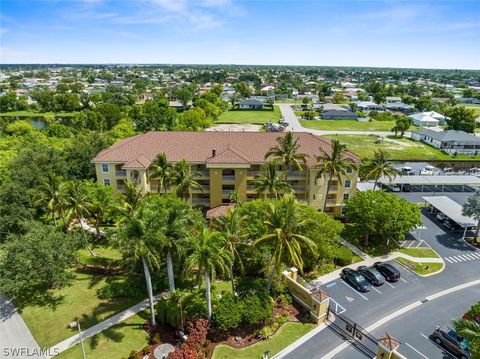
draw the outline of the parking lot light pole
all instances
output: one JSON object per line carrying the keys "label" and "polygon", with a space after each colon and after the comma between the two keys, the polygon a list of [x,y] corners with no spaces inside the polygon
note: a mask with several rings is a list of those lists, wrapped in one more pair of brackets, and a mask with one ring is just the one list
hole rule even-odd
{"label": "parking lot light pole", "polygon": [[82,334],[80,324],[78,320],[75,320],[69,324],[69,327],[73,329],[74,327],[78,328],[79,335],[80,341],[81,346],[82,350],[83,359],[86,359],[86,355],[84,346]]}

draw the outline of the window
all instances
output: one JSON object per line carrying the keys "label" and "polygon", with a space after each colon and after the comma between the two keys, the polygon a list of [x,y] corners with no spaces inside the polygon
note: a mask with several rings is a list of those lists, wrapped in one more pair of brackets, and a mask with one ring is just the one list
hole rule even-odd
{"label": "window", "polygon": [[102,164],[102,172],[104,173],[108,173],[109,171],[109,165],[107,164]]}
{"label": "window", "polygon": [[103,180],[104,185],[109,186],[111,185],[111,183],[110,179],[106,178],[104,179]]}
{"label": "window", "polygon": [[348,167],[346,171],[348,174],[354,173],[353,172],[353,168],[352,167]]}
{"label": "window", "polygon": [[342,208],[341,213],[343,215],[347,214],[346,213],[346,212],[345,208]]}
{"label": "window", "polygon": [[351,181],[349,180],[345,180],[345,182],[344,187],[346,188],[350,188],[351,186]]}
{"label": "window", "polygon": [[349,193],[344,193],[343,196],[343,200],[348,200],[349,198]]}

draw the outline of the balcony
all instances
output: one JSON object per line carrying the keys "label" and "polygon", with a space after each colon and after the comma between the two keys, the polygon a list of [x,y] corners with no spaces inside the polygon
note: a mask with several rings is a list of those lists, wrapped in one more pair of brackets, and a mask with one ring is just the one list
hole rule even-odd
{"label": "balcony", "polygon": [[291,187],[295,192],[300,193],[305,192],[306,190],[305,186],[293,186]]}
{"label": "balcony", "polygon": [[210,176],[210,172],[208,170],[204,170],[202,171],[194,171],[197,175],[197,177],[207,177],[209,178]]}
{"label": "balcony", "polygon": [[150,191],[153,192],[158,192],[158,190],[159,186],[157,185],[150,185]]}
{"label": "balcony", "polygon": [[246,190],[249,191],[256,191],[256,187],[253,185],[247,185]]}
{"label": "balcony", "polygon": [[336,185],[332,186],[330,186],[328,187],[328,191],[329,193],[333,193],[338,192],[339,187]]}
{"label": "balcony", "polygon": [[120,191],[124,191],[125,189],[125,185],[123,184],[117,184],[117,189]]}
{"label": "balcony", "polygon": [[336,199],[327,199],[326,204],[327,207],[334,207],[338,205],[340,204],[338,204]]}
{"label": "balcony", "polygon": [[247,176],[250,177],[255,177],[259,175],[261,175],[264,173],[261,171],[247,171]]}
{"label": "balcony", "polygon": [[223,175],[222,177],[222,181],[225,182],[234,182],[235,180],[235,175]]}
{"label": "balcony", "polygon": [[125,170],[116,170],[115,173],[117,177],[126,177],[127,173],[127,171]]}
{"label": "balcony", "polygon": [[287,180],[293,178],[304,178],[305,176],[305,172],[293,171],[287,171]]}
{"label": "balcony", "polygon": [[210,186],[208,185],[201,185],[201,189],[196,189],[198,188],[192,189],[192,193],[202,193],[209,192],[210,188]]}
{"label": "balcony", "polygon": [[210,203],[210,199],[208,198],[197,198],[193,197],[192,200],[192,205],[203,205],[208,206]]}

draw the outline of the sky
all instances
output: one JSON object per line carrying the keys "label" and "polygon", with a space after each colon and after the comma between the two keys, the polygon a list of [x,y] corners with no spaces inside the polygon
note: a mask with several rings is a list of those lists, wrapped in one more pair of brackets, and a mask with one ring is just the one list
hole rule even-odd
{"label": "sky", "polygon": [[308,1],[204,0],[65,0],[0,0],[0,63],[135,63],[217,64],[309,65],[328,66],[363,66],[480,69],[480,1],[372,1],[312,0]]}

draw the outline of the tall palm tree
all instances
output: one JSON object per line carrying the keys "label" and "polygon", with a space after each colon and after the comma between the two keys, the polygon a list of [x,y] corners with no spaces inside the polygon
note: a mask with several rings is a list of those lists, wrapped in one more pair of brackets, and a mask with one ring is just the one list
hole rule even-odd
{"label": "tall palm tree", "polygon": [[272,243],[275,249],[271,260],[272,270],[268,284],[268,289],[270,290],[274,277],[279,274],[281,262],[295,265],[301,271],[303,271],[302,245],[314,252],[317,250],[315,242],[311,239],[301,234],[304,229],[311,223],[311,219],[305,218],[301,206],[292,194],[288,194],[279,200],[269,204],[267,211],[267,219],[265,222],[269,232],[265,235],[254,241],[253,246],[260,245],[264,243]]}
{"label": "tall palm tree", "polygon": [[158,193],[161,193],[163,189],[167,193],[167,187],[172,177],[172,164],[168,163],[167,158],[165,153],[159,153],[155,159],[151,167],[150,177],[158,181]]}
{"label": "tall palm tree", "polygon": [[265,198],[267,198],[267,192],[272,196],[276,197],[277,199],[279,191],[288,191],[292,188],[280,177],[277,170],[277,166],[278,166],[276,161],[270,161],[263,164],[265,174],[256,176],[252,183],[253,183],[255,187],[258,194],[263,193]]}
{"label": "tall palm tree", "polygon": [[389,153],[381,149],[379,151],[375,150],[373,158],[369,159],[363,163],[360,169],[360,177],[364,180],[375,180],[373,190],[375,190],[377,186],[378,182],[381,177],[388,177],[390,181],[395,178],[397,174],[397,170],[391,165]]}
{"label": "tall palm tree", "polygon": [[[463,319],[453,320],[454,327],[456,331],[468,341],[473,351],[472,359],[476,358],[480,358],[480,323],[473,320]],[[479,351],[475,352],[475,347]]]}
{"label": "tall palm tree", "polygon": [[124,252],[132,256],[136,261],[141,259],[147,288],[147,293],[149,301],[151,319],[151,324],[154,328],[156,324],[153,297],[153,293],[150,270],[150,267],[156,268],[160,268],[159,256],[157,250],[157,243],[151,237],[147,235],[150,215],[145,207],[140,207],[123,218],[118,225],[117,232],[118,245],[122,248]]}
{"label": "tall palm tree", "polygon": [[206,290],[207,312],[207,317],[210,321],[212,312],[211,305],[211,280],[215,277],[216,273],[222,274],[226,273],[231,265],[233,260],[230,252],[225,249],[223,237],[217,232],[213,232],[203,226],[199,231],[198,235],[193,237],[191,243],[192,247],[190,256],[187,259],[185,263],[185,270],[188,271],[197,270],[199,276],[204,276]]}
{"label": "tall palm tree", "polygon": [[62,178],[59,176],[54,176],[54,177],[42,183],[39,188],[41,193],[41,195],[37,202],[37,204],[44,206],[46,200],[46,208],[50,215],[55,225],[57,225],[57,216],[61,218],[64,223],[64,226],[66,226],[65,214],[66,196],[66,183],[61,181]]}
{"label": "tall palm tree", "polygon": [[142,203],[145,198],[145,194],[142,190],[138,189],[136,184],[132,183],[127,183],[125,186],[125,191],[122,195],[123,205],[123,211],[127,213],[133,213]]}
{"label": "tall palm tree", "polygon": [[160,242],[161,249],[166,253],[167,267],[167,271],[169,283],[169,290],[174,292],[175,288],[172,253],[181,253],[183,245],[185,244],[185,240],[191,238],[191,234],[190,230],[195,221],[190,208],[183,201],[181,205],[173,205],[168,211],[165,221],[165,226],[163,230],[164,234]]}
{"label": "tall palm tree", "polygon": [[302,164],[305,164],[308,155],[301,153],[297,153],[300,146],[298,137],[295,139],[292,132],[288,132],[283,136],[277,138],[278,145],[271,148],[265,155],[265,159],[266,159],[272,156],[273,161],[281,161],[283,165],[284,175],[284,180],[287,181],[288,170],[289,170],[291,164],[297,171],[303,171]]}
{"label": "tall palm tree", "polygon": [[480,189],[478,189],[478,190],[467,198],[467,200],[463,206],[462,215],[467,216],[474,218],[476,221],[477,219],[477,224],[475,234],[475,239],[478,238],[480,227]]}
{"label": "tall palm tree", "polygon": [[93,255],[93,253],[89,245],[87,238],[85,229],[82,224],[84,217],[89,216],[89,209],[91,205],[90,201],[89,201],[87,189],[84,183],[80,181],[73,180],[69,181],[65,184],[65,189],[66,193],[65,200],[66,217],[71,221],[72,219],[76,219],[82,230],[84,240],[87,248],[90,254]]}
{"label": "tall palm tree", "polygon": [[234,275],[234,267],[233,269],[235,258],[238,262],[242,273],[243,273],[243,265],[240,254],[238,252],[237,248],[247,236],[243,224],[245,223],[246,217],[240,215],[238,211],[234,210],[228,212],[226,216],[221,216],[213,218],[212,227],[218,231],[223,238],[225,247],[232,254],[232,264],[230,267],[230,277],[232,288],[232,292],[235,292]]}
{"label": "tall palm tree", "polygon": [[199,175],[195,172],[192,172],[188,163],[184,159],[173,166],[174,170],[174,175],[175,193],[181,198],[183,198],[186,202],[190,196],[190,194],[192,189],[198,189],[202,190],[202,186],[194,179]]}
{"label": "tall palm tree", "polygon": [[326,195],[325,193],[324,212],[327,205],[327,202],[330,186],[332,179],[336,179],[340,180],[347,175],[347,169],[356,167],[355,162],[352,158],[346,156],[347,148],[345,144],[341,144],[338,139],[331,140],[331,149],[330,153],[321,148],[320,149],[320,155],[316,157],[317,163],[316,165],[319,170],[317,177],[328,176]]}

